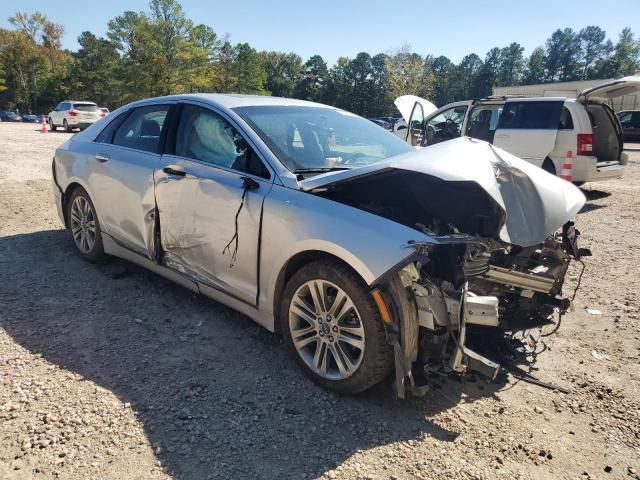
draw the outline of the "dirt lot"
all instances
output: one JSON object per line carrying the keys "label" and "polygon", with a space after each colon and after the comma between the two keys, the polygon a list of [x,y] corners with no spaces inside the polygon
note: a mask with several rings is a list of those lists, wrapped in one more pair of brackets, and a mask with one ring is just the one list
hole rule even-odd
{"label": "dirt lot", "polygon": [[[390,479],[419,478],[527,479],[640,478],[640,277],[640,145],[635,145],[625,179],[589,185],[585,190],[590,200],[578,218],[583,244],[593,250],[573,312],[566,316],[557,335],[546,338],[534,367],[536,376],[569,388],[568,395],[502,377],[495,384],[470,376],[461,382],[442,378],[424,399],[393,400],[389,384],[357,397],[343,398],[327,393],[307,381],[287,356],[280,339],[235,312],[121,260],[95,266],[78,259],[57,217],[51,194],[50,166],[54,148],[69,137],[60,132],[41,135],[32,124],[0,124],[0,478],[142,479],[147,478],[347,478]],[[601,315],[589,315],[587,308],[601,310]],[[574,268],[568,286],[577,280]]]}

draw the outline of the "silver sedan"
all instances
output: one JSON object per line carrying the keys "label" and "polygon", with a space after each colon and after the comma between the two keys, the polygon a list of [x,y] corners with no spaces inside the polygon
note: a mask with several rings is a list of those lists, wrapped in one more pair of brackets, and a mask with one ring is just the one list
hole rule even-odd
{"label": "silver sedan", "polygon": [[584,197],[576,187],[484,142],[463,138],[418,150],[369,121],[337,108],[298,100],[255,96],[199,94],[148,99],[124,106],[68,140],[56,151],[53,163],[54,194],[58,210],[79,255],[92,263],[110,255],[127,259],[246,314],[265,328],[282,334],[297,363],[310,378],[326,388],[345,393],[364,391],[393,373],[398,397],[421,382],[417,381],[429,368],[463,373],[472,369],[494,377],[499,365],[471,348],[467,332],[479,327],[504,332],[520,328],[523,319],[543,324],[554,311],[565,312],[569,302],[560,295],[569,261],[585,252],[577,247],[577,232],[571,220],[584,204]]}

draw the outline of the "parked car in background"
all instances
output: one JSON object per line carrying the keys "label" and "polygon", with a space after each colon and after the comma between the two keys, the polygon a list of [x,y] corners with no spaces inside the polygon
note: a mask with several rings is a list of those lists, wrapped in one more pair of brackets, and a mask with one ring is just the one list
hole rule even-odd
{"label": "parked car in background", "polygon": [[312,380],[329,389],[345,393],[364,391],[395,371],[398,397],[429,367],[443,372],[475,370],[494,378],[500,366],[472,350],[465,332],[474,324],[498,333],[485,341],[501,346],[504,331],[546,324],[554,309],[565,312],[571,301],[560,294],[570,260],[582,255],[576,244],[578,234],[570,221],[584,205],[584,195],[574,186],[502,150],[466,137],[425,149],[415,149],[391,133],[358,116],[336,108],[299,100],[247,95],[197,94],[149,99],[126,105],[67,141],[55,151],[52,168],[55,200],[60,218],[69,231],[78,255],[94,262],[109,254],[127,259],[236,309],[271,331],[281,331],[295,361]]}
{"label": "parked car in background", "polygon": [[392,128],[392,124],[391,124],[386,120],[384,120],[380,118],[368,118],[368,120],[385,129],[390,131]]}
{"label": "parked car in background", "polygon": [[14,112],[4,111],[0,111],[0,121],[3,122],[18,122],[22,121],[21,116],[17,114]]}
{"label": "parked car in background", "polygon": [[640,140],[640,110],[629,110],[625,111],[621,111],[617,113],[618,118],[620,122],[625,140]]}
{"label": "parked car in background", "polygon": [[36,115],[28,114],[23,114],[22,117],[22,122],[29,123],[40,123],[43,117],[40,117]]}
{"label": "parked car in background", "polygon": [[101,112],[105,115],[110,113],[109,109],[105,107],[101,107],[99,108]]}
{"label": "parked car in background", "polygon": [[423,106],[416,101],[407,119],[409,126],[404,139],[413,146],[428,146],[462,136],[470,136],[493,144],[556,175],[560,174],[570,151],[572,156],[572,180],[577,183],[620,177],[623,173],[628,157],[623,151],[623,132],[617,117],[607,103],[611,98],[640,92],[640,76],[632,76],[610,82],[585,90],[575,99],[560,97],[500,97],[451,103],[430,114],[425,114]]}
{"label": "parked car in background", "polygon": [[73,101],[67,100],[58,104],[54,110],[49,113],[48,118],[49,129],[54,132],[60,125],[65,131],[70,132],[75,128],[84,129],[97,121],[106,115],[98,107],[96,103],[84,101]]}

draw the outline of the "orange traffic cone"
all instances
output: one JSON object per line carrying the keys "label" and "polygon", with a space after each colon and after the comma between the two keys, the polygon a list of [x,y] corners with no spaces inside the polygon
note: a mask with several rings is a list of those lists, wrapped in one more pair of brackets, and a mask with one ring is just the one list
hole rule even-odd
{"label": "orange traffic cone", "polygon": [[45,134],[48,132],[47,125],[44,114],[42,117],[41,128],[41,133]]}
{"label": "orange traffic cone", "polygon": [[560,178],[570,182],[572,181],[572,167],[573,151],[567,151],[567,155],[560,174]]}

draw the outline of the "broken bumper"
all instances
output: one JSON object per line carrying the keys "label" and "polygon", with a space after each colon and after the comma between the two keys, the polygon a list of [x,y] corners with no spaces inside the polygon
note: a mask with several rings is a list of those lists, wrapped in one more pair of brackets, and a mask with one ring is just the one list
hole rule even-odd
{"label": "broken bumper", "polygon": [[[395,389],[399,398],[404,398],[406,390],[419,394],[425,390],[416,378],[428,371],[463,374],[474,371],[494,380],[501,368],[495,360],[503,357],[497,354],[504,341],[505,333],[548,325],[554,310],[564,314],[571,302],[560,294],[569,262],[591,253],[577,247],[578,232],[569,221],[562,230],[538,246],[525,248],[494,244],[484,245],[491,250],[480,250],[469,236],[465,239],[458,236],[446,248],[455,250],[461,255],[451,263],[459,272],[445,272],[442,279],[435,274],[444,273],[431,265],[441,262],[445,254],[440,247],[414,245],[419,255],[411,257],[378,287],[386,294],[385,302],[392,305],[391,321],[387,322],[389,343],[394,346],[396,365],[396,378]],[[469,347],[470,328],[474,345],[480,352]],[[486,357],[492,352],[497,352],[494,359]]]}

